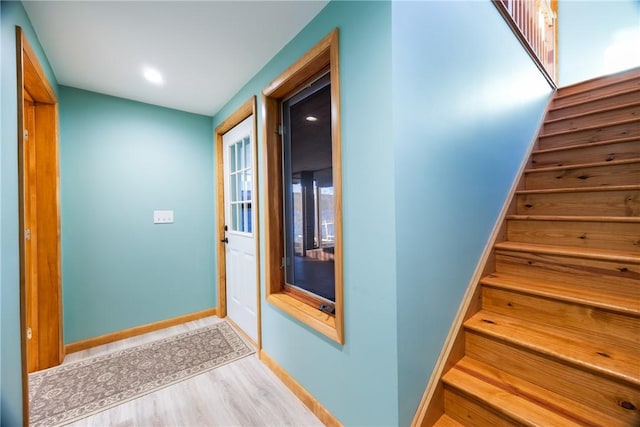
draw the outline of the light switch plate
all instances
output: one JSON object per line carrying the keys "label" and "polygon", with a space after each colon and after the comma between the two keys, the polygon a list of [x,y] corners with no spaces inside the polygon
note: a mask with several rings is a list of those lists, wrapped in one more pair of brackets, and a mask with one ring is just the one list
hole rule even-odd
{"label": "light switch plate", "polygon": [[174,214],[173,210],[155,210],[154,213],[154,224],[169,224],[174,222]]}

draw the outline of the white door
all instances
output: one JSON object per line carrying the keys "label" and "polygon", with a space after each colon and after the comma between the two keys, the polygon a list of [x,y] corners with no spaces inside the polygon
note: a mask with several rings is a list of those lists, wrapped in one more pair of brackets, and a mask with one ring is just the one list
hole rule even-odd
{"label": "white door", "polygon": [[257,342],[257,320],[256,309],[257,299],[255,245],[254,235],[255,213],[253,197],[254,193],[253,148],[254,141],[252,115],[223,135],[224,186],[226,243],[226,293],[227,315],[248,335]]}

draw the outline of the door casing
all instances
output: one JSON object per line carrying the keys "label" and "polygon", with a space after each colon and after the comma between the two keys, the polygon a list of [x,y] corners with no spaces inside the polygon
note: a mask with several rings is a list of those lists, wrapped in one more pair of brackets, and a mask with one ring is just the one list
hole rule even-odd
{"label": "door casing", "polygon": [[[19,229],[21,348],[23,391],[23,421],[28,425],[28,385],[27,328],[31,327],[37,336],[36,355],[31,355],[32,364],[37,370],[59,365],[64,357],[62,330],[61,264],[60,227],[58,127],[58,99],[24,33],[20,27],[16,27],[18,160]],[[25,144],[29,141],[33,144],[26,150],[30,160],[29,170],[25,170]],[[29,135],[25,134],[25,119],[32,120]],[[28,100],[30,111],[25,115],[25,96]],[[27,295],[36,297],[36,301],[27,301]],[[28,320],[36,323],[29,326]],[[25,177],[29,183],[25,187]],[[27,285],[31,285],[28,293]],[[29,313],[29,309],[37,311]],[[27,197],[29,202],[27,211]]]}
{"label": "door casing", "polygon": [[[221,318],[227,317],[226,296],[226,267],[225,244],[223,240],[225,236],[224,166],[223,161],[223,135],[253,114],[253,129],[254,139],[257,138],[257,99],[254,95],[215,128],[215,134],[216,199],[216,207],[217,269],[218,292],[217,315]],[[258,189],[258,180],[257,141],[253,140],[253,174],[255,193],[253,197],[254,203],[255,221],[253,225],[255,243],[257,316],[257,344],[258,354],[262,348],[261,319],[260,262],[259,196]]]}

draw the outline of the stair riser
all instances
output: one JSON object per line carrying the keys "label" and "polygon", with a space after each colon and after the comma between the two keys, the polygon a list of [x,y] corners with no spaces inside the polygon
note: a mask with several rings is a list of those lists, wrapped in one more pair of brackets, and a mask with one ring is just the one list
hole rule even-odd
{"label": "stair riser", "polygon": [[609,123],[630,120],[640,117],[640,105],[632,105],[627,107],[601,112],[579,117],[565,119],[563,120],[550,122],[543,125],[543,134],[572,130],[577,130],[593,126],[601,126]]}
{"label": "stair riser", "polygon": [[445,412],[453,419],[469,427],[475,427],[496,426],[505,427],[524,426],[520,424],[502,417],[476,401],[465,397],[465,395],[450,387],[445,387],[444,399]]}
{"label": "stair riser", "polygon": [[569,246],[585,248],[630,251],[640,251],[640,223],[627,223],[568,221],[508,220],[507,225],[507,234],[508,240],[514,242]]}
{"label": "stair riser", "polygon": [[617,418],[628,425],[636,425],[640,420],[640,412],[636,410],[628,410],[619,405],[621,401],[631,402],[636,408],[640,407],[640,391],[636,388],[612,380],[562,363],[554,359],[543,356],[473,332],[466,332],[465,337],[466,355],[554,392]]}
{"label": "stair riser", "polygon": [[634,121],[632,122],[615,124],[607,126],[597,127],[593,129],[579,130],[561,134],[546,136],[543,133],[539,138],[539,142],[538,149],[542,150],[547,149],[565,147],[574,145],[587,144],[597,142],[603,142],[618,139],[632,137],[640,137],[640,121]]}
{"label": "stair riser", "polygon": [[531,170],[525,174],[525,189],[530,190],[572,188],[580,188],[602,186],[637,185],[640,181],[640,162],[632,163],[585,167],[578,167],[569,169],[565,169],[546,171],[537,171]]}
{"label": "stair riser", "polygon": [[567,92],[562,90],[559,91],[558,95],[563,96],[554,100],[552,107],[555,108],[561,107],[572,104],[576,102],[586,101],[596,99],[608,95],[640,88],[640,78],[636,78],[619,82],[611,85],[595,88],[586,92],[575,93],[570,95],[564,96]]}
{"label": "stair riser", "polygon": [[495,272],[481,279],[480,285],[508,292],[526,295],[535,298],[549,299],[555,301],[589,307],[623,316],[627,316],[640,322],[640,304],[636,303],[640,300],[640,286],[623,289],[621,293],[612,293],[609,288],[604,289],[568,284],[561,281],[547,280],[537,280],[528,276],[512,275]]}
{"label": "stair riser", "polygon": [[488,286],[482,286],[482,306],[485,310],[525,320],[581,331],[586,331],[625,343],[632,342],[634,346],[640,344],[640,335],[628,332],[640,330],[640,318],[613,313],[605,310],[560,301],[552,299],[537,297],[517,292],[495,288]]}
{"label": "stair riser", "polygon": [[612,216],[629,217],[640,216],[640,190],[622,190],[618,191],[601,191],[566,193],[551,193],[521,194],[517,196],[517,213],[524,215],[559,215],[582,216]]}
{"label": "stair riser", "polygon": [[560,119],[579,114],[595,112],[600,110],[630,103],[637,102],[640,98],[640,90],[638,91],[632,91],[608,97],[598,98],[587,102],[569,106],[555,110],[548,111],[547,119],[549,120]]}
{"label": "stair riser", "polygon": [[600,162],[608,162],[617,160],[636,159],[640,159],[640,138],[636,141],[609,144],[588,146],[560,151],[534,153],[532,156],[532,167],[536,168],[573,165]]}
{"label": "stair riser", "polygon": [[543,281],[548,280],[583,288],[590,288],[596,290],[603,290],[622,295],[628,295],[630,289],[637,289],[640,285],[640,265],[628,263],[568,257],[558,255],[534,254],[512,251],[496,251],[496,271],[500,273],[517,275]]}

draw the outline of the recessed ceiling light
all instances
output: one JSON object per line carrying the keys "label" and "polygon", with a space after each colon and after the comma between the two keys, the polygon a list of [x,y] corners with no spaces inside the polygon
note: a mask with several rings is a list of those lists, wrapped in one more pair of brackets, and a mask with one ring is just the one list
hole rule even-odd
{"label": "recessed ceiling light", "polygon": [[143,70],[143,74],[146,79],[150,82],[157,85],[161,85],[163,83],[163,79],[162,75],[156,70],[148,67]]}
{"label": "recessed ceiling light", "polygon": [[318,118],[314,116],[311,115],[306,117],[306,120],[310,122],[314,122],[318,121]]}

